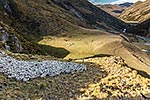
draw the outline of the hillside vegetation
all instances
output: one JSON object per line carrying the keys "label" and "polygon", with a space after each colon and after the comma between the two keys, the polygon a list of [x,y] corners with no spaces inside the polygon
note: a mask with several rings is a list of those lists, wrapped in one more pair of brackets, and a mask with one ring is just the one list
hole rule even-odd
{"label": "hillside vegetation", "polygon": [[67,0],[41,0],[37,1],[31,0],[27,1],[21,0],[1,0],[7,2],[4,4],[8,6],[8,8],[4,8],[4,10],[11,18],[11,22],[8,24],[11,24],[17,31],[22,32],[24,32],[22,34],[26,36],[30,35],[34,35],[34,37],[33,38],[37,36],[50,35],[59,35],[65,33],[71,34],[74,30],[78,29],[78,26],[93,28],[99,28],[105,30],[122,30],[123,27],[126,27],[126,24],[113,17],[102,10],[96,7],[87,1],[85,0],[81,0],[77,2],[76,0],[71,0],[73,1]]}
{"label": "hillside vegetation", "polygon": [[128,33],[122,31],[126,29],[131,29],[128,24],[114,17],[86,0],[0,0],[0,77],[0,99],[3,100],[23,100],[21,99],[30,100],[78,100],[96,100],[107,99],[111,100],[130,99],[137,99],[150,98],[146,95],[150,94],[150,54],[143,52],[141,48],[133,43],[133,41],[140,41],[131,35],[127,38]]}
{"label": "hillside vegetation", "polygon": [[[123,57],[127,61],[129,65],[135,69],[140,70],[145,70],[149,75],[149,72],[142,67],[148,68],[147,65],[148,59],[147,61],[148,56],[140,57],[145,60],[139,61],[139,64],[133,63],[132,62],[136,62],[140,60],[137,56],[139,50],[133,50],[136,49],[134,46],[129,44],[125,45],[121,42],[119,42],[123,40],[113,37],[112,33],[116,33],[120,34],[121,31],[128,26],[128,25],[114,17],[102,10],[93,5],[89,2],[85,0],[81,0],[77,2],[76,0],[41,0],[37,1],[33,0],[26,1],[22,0],[3,0],[0,2],[1,6],[1,12],[3,20],[2,19],[3,23],[7,24],[12,27],[14,31],[17,35],[18,39],[20,42],[23,49],[19,52],[26,53],[48,55],[55,56],[53,57],[67,58],[67,57],[71,59],[75,57],[80,58],[88,57],[93,56],[99,54],[117,55]],[[123,53],[119,52],[120,51],[114,53],[115,47],[119,47],[121,46],[125,47],[121,50],[123,50],[133,57],[132,61],[130,61],[128,56]],[[10,50],[14,52],[18,52],[11,43],[10,45]],[[84,39],[76,38],[81,40],[77,41],[75,37],[81,37],[85,35]],[[51,40],[51,36],[56,36],[56,41],[53,42],[53,37]],[[68,46],[67,42],[69,42],[73,45],[69,47]],[[65,37],[63,41],[58,41],[63,37]],[[136,56],[132,53],[130,53],[134,51],[136,52]],[[92,30],[95,28],[100,30]],[[131,50],[130,48],[135,48]],[[106,35],[103,37],[102,35]]]}
{"label": "hillside vegetation", "polygon": [[121,20],[129,22],[131,21],[134,22],[132,21],[137,22],[141,22],[145,21],[150,18],[150,0],[146,0],[145,2],[138,1],[138,2],[134,4],[130,7],[125,10],[119,17]]}
{"label": "hillside vegetation", "polygon": [[[108,14],[104,11],[96,7],[87,1],[85,0],[81,0],[77,2],[77,0],[37,0],[39,1],[31,0],[26,1],[22,0],[1,0],[0,3],[0,17],[2,22],[13,28],[16,33],[19,34],[19,39],[26,41],[27,42],[21,42],[24,43],[23,48],[24,48],[22,52],[25,53],[30,53],[47,54],[58,57],[65,57],[68,52],[68,51],[64,50],[61,48],[54,48],[49,46],[39,45],[36,43],[39,41],[45,36],[51,35],[54,36],[70,36],[73,34],[82,34],[81,31],[85,33],[83,29],[80,27],[91,28],[95,29],[93,28],[101,29],[107,31],[122,31],[124,27],[128,26],[123,22],[117,19]],[[16,51],[17,53],[16,49],[11,51]],[[33,48],[35,49],[30,49]]]}

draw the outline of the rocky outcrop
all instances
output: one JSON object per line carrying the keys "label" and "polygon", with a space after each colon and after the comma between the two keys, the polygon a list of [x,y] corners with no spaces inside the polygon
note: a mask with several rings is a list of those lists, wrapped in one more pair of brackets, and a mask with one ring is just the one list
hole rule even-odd
{"label": "rocky outcrop", "polygon": [[13,0],[0,0],[0,5],[3,10],[10,16],[13,16],[14,18],[18,18],[19,20],[20,16],[20,12],[18,10],[17,6]]}
{"label": "rocky outcrop", "polygon": [[11,39],[14,45],[16,46],[17,50],[17,51],[21,52],[23,49],[23,48],[19,40],[16,36],[17,35],[13,35],[12,37],[11,35]]}
{"label": "rocky outcrop", "polygon": [[[8,41],[9,35],[5,29],[1,26],[0,27],[0,41],[2,45],[3,43],[3,45],[6,50],[10,50],[10,46],[8,46],[6,42]],[[1,48],[2,48],[2,47],[1,46]]]}
{"label": "rocky outcrop", "polygon": [[18,36],[17,38],[15,34],[10,34],[9,31],[10,31],[7,27],[1,26],[0,27],[0,41],[3,45],[4,44],[6,50],[11,50],[11,48],[15,49],[16,52],[20,52],[24,49],[23,48],[19,39],[18,40]]}
{"label": "rocky outcrop", "polygon": [[0,4],[3,8],[5,10],[10,13],[11,12],[13,11],[11,9],[9,3],[7,0],[0,0]]}
{"label": "rocky outcrop", "polygon": [[9,35],[7,31],[9,30],[5,27],[1,26],[0,27],[0,32],[1,38],[0,36],[0,41],[4,42],[8,41]]}

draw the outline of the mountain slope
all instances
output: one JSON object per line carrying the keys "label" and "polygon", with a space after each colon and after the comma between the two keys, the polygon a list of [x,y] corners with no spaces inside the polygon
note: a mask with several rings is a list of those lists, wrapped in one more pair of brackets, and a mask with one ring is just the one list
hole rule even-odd
{"label": "mountain slope", "polygon": [[138,2],[134,4],[123,12],[123,13],[118,17],[124,21],[133,21],[142,22],[150,18],[150,0],[146,0],[145,2],[138,1]]}
{"label": "mountain slope", "polygon": [[127,30],[127,32],[131,33],[142,36],[150,37],[150,19],[147,20],[134,26],[129,27]]}
{"label": "mountain slope", "polygon": [[[73,34],[78,34],[78,33],[82,34],[81,31],[84,33],[81,27],[90,28],[96,28],[101,29],[105,31],[122,31],[124,27],[128,26],[124,23],[125,22],[120,21],[107,13],[104,11],[91,4],[91,3],[86,0],[79,0],[81,1],[75,0],[37,0],[39,1],[31,0],[26,1],[22,0],[0,0],[0,16],[1,22],[2,22],[13,28],[16,33],[20,35],[21,38],[25,40],[34,45],[34,49],[30,49],[29,50],[30,46],[31,45],[23,45],[25,49],[28,46],[29,48],[27,48],[25,52],[24,49],[20,52],[31,53],[35,53],[37,52],[37,48],[42,49],[38,52],[42,54],[44,54],[43,53],[55,55],[57,57],[61,55],[63,55],[60,57],[65,57],[65,55],[69,52],[60,48],[54,48],[49,46],[45,46],[37,44],[37,41],[41,40],[44,36],[52,35],[55,36],[69,36]],[[32,51],[33,50],[33,52],[29,52]],[[27,42],[22,42],[25,43]],[[65,54],[60,54],[63,53]]]}
{"label": "mountain slope", "polygon": [[[95,36],[96,38],[99,34],[103,41],[103,39],[101,35],[104,34],[106,35],[106,41],[104,41],[104,43],[112,39],[113,40],[112,44],[111,42],[101,48],[100,47],[99,42],[101,44],[100,38],[97,39],[98,43],[94,48],[93,46],[95,45],[90,46],[87,44],[91,44],[94,43],[94,38],[91,36],[91,41],[85,39],[87,41],[80,41],[80,37],[77,43],[83,42],[82,43],[86,45],[77,45],[77,47],[80,46],[90,48],[94,51],[89,50],[89,48],[85,54],[81,50],[81,54],[84,54],[86,58],[87,57],[91,56],[92,52],[92,56],[96,54],[103,54],[101,53],[107,54],[118,55],[118,54],[112,52],[112,53],[109,51],[114,51],[114,47],[123,46],[122,42],[119,41],[123,39],[116,40],[115,38],[111,37],[109,31],[121,31],[128,26],[123,22],[114,17],[102,10],[93,5],[89,2],[85,0],[50,0],[37,0],[39,1],[31,0],[26,1],[22,0],[0,0],[4,3],[0,2],[2,7],[1,12],[3,20],[2,21],[7,24],[11,26],[21,37],[29,43],[27,46],[29,46],[30,47],[25,50],[31,54],[33,49],[34,53],[43,54],[53,55],[52,56],[64,58],[68,56],[72,53],[72,49],[76,54],[78,54],[77,50],[80,50],[80,48],[73,50],[73,46],[76,48],[74,44],[75,44],[73,40],[75,36],[79,37],[83,35],[87,35],[88,38],[91,35]],[[52,37],[52,35],[56,36],[56,41],[57,41],[63,37],[59,37],[61,36],[65,36],[73,41],[73,44],[72,43],[68,45],[72,48],[71,50],[68,50],[69,47],[65,48],[64,45],[59,46],[51,44],[50,45],[45,43],[38,43],[43,40],[47,39],[47,43],[52,41],[51,35]],[[146,65],[140,62],[139,66],[135,62],[140,60],[133,56],[127,48],[130,47],[128,43],[122,51],[124,50],[129,53],[133,57],[134,63],[136,66],[132,67],[138,70],[143,70],[143,66],[147,66]],[[68,44],[70,42],[65,38],[64,37],[63,42]],[[119,55],[127,60],[128,58],[121,53]],[[87,29],[89,28],[97,28],[102,30],[98,30],[94,31],[95,30]],[[130,64],[131,67],[133,61],[131,62],[128,60]],[[25,46],[27,44],[24,41],[25,45],[22,46]],[[107,37],[111,38],[107,40]],[[31,44],[34,46],[31,48]],[[145,71],[149,74],[146,69]],[[89,53],[90,55],[87,54]]]}
{"label": "mountain slope", "polygon": [[130,5],[134,5],[132,4],[134,3],[127,2],[119,4],[120,7],[125,7],[126,8],[132,6]]}
{"label": "mountain slope", "polygon": [[[11,18],[11,24],[17,31],[22,32],[27,33],[33,34],[35,36],[37,35],[38,37],[42,35],[55,35],[68,32],[69,33],[70,33],[74,30],[78,29],[78,26],[86,27],[91,28],[98,28],[106,30],[122,30],[123,27],[126,27],[126,24],[122,22],[108,14],[104,11],[96,7],[90,3],[86,0],[79,0],[81,1],[73,0],[37,0],[39,1],[31,0],[27,1],[21,0],[0,0],[8,2],[3,6],[4,9]],[[7,8],[4,7],[7,6]]]}
{"label": "mountain slope", "polygon": [[19,53],[34,54],[34,55],[37,54],[48,55],[61,58],[65,57],[69,52],[66,50],[62,48],[56,48],[51,46],[47,46],[36,44],[35,42],[26,40],[25,38],[20,35],[22,34],[17,33],[13,28],[7,25],[0,21],[0,53],[2,49],[4,51],[9,51],[17,53],[17,52]]}
{"label": "mountain slope", "polygon": [[116,17],[117,17],[123,12],[124,8],[123,8],[118,5],[107,4],[105,5],[96,5],[99,7],[112,15]]}

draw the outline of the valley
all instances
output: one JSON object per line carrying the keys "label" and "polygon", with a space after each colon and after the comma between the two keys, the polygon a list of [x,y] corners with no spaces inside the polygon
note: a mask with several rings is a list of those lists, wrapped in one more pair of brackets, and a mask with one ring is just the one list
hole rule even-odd
{"label": "valley", "polygon": [[[116,6],[123,6],[121,9],[125,15],[111,15],[112,11],[105,10],[98,7],[86,0],[41,0],[37,1],[33,0],[0,0],[0,100],[74,100],[102,100],[100,99],[112,100],[129,99],[134,100],[149,99],[150,95],[150,53],[145,51],[150,49],[148,44],[150,33],[149,34],[150,23],[146,14],[146,18],[140,15],[139,19],[136,19],[126,12],[130,12],[130,9],[136,9],[137,3],[128,5],[124,7],[125,4],[115,5]],[[130,16],[132,19],[127,19],[121,16]],[[135,22],[139,22],[134,25],[127,22]],[[111,4],[106,6],[112,6]]]}
{"label": "valley", "polygon": [[149,67],[148,66],[150,65],[149,60],[150,62],[149,58],[150,56],[146,54],[146,53],[142,51],[142,47],[141,46],[133,45],[137,42],[133,43],[130,43],[125,40],[120,36],[119,35],[107,34],[106,33],[102,35],[95,34],[97,35],[91,34],[93,35],[74,35],[74,36],[69,38],[67,37],[44,37],[44,39],[40,41],[39,40],[39,44],[46,45],[54,46],[55,47],[64,48],[70,52],[64,59],[80,59],[97,56],[109,56],[113,55],[114,56],[118,56],[122,57],[131,68],[135,69],[140,71],[141,70],[147,73],[150,73],[149,71]]}

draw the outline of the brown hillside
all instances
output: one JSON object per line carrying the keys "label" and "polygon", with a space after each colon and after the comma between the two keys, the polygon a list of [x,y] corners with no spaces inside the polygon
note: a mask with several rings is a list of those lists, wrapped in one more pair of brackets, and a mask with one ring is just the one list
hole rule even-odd
{"label": "brown hillside", "polygon": [[138,1],[138,2],[134,4],[123,12],[123,13],[118,17],[124,21],[131,21],[142,22],[150,18],[150,0],[146,0],[145,2]]}

